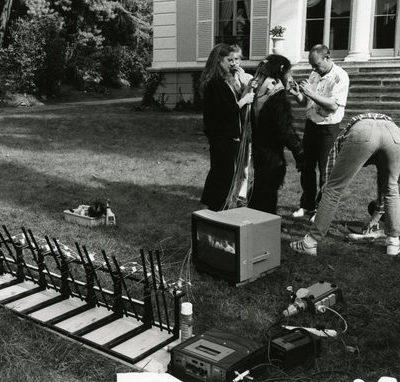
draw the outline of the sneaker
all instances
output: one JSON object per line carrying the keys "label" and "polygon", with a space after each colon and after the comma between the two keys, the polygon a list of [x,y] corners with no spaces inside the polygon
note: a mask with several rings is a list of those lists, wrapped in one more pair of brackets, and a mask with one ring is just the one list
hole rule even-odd
{"label": "sneaker", "polygon": [[386,239],[386,254],[391,256],[395,256],[399,255],[399,247],[400,245],[399,238],[397,237],[388,236]]}
{"label": "sneaker", "polygon": [[303,208],[299,208],[299,209],[295,211],[292,213],[292,217],[297,218],[299,218],[309,216],[314,214],[316,212],[313,210],[308,210]]}
{"label": "sneaker", "polygon": [[379,228],[379,224],[369,228],[365,230],[360,234],[356,233],[349,233],[347,236],[348,239],[353,242],[361,242],[359,243],[368,242],[372,242],[377,240],[380,239],[386,238],[386,236],[384,232],[384,230]]}
{"label": "sneaker", "polygon": [[317,242],[313,239],[308,236],[310,235],[306,235],[302,240],[292,242],[289,244],[292,250],[296,252],[301,254],[305,254],[313,256],[317,256]]}

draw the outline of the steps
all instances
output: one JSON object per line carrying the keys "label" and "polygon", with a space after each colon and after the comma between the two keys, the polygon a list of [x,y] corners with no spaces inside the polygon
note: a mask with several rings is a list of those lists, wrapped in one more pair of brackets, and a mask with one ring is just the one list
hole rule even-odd
{"label": "steps", "polygon": [[[348,63],[340,62],[337,64],[341,66],[349,73],[350,83],[349,94],[344,119],[342,123],[344,125],[354,116],[361,113],[370,112],[377,112],[389,115],[394,119],[396,123],[400,123],[400,61],[384,62],[377,61],[368,63]],[[293,112],[294,116],[294,125],[298,131],[303,131],[305,120],[305,109],[301,107],[292,99]],[[304,79],[307,79],[311,70],[309,66],[299,65],[293,69],[293,77],[298,82]]]}

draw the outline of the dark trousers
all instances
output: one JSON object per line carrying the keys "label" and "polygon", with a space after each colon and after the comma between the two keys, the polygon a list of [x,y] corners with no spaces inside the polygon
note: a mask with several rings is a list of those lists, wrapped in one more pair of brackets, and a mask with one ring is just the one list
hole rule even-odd
{"label": "dark trousers", "polygon": [[308,119],[306,122],[303,138],[304,162],[303,170],[301,174],[301,184],[303,191],[300,202],[300,207],[309,210],[315,210],[320,198],[320,193],[317,198],[317,178],[316,169],[318,166],[319,172],[319,189],[321,190],[326,181],[325,176],[325,170],[329,153],[340,131],[340,124],[318,125]]}
{"label": "dark trousers", "polygon": [[250,202],[248,207],[273,214],[277,213],[278,192],[283,182],[286,171],[286,167],[282,166],[274,168],[267,168],[267,166],[262,166],[258,167],[255,167],[254,176],[254,186]]}
{"label": "dark trousers", "polygon": [[217,137],[219,138],[209,138],[210,152],[210,169],[205,182],[203,193],[201,198],[201,202],[209,207],[209,209],[216,211],[221,210],[223,207],[229,192],[234,174],[235,168],[235,163],[239,148],[240,142],[229,138]]}

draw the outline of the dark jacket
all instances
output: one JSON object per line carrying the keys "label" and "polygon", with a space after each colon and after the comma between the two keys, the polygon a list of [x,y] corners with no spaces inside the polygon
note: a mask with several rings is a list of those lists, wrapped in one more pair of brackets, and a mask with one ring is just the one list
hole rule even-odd
{"label": "dark jacket", "polygon": [[276,214],[278,198],[278,190],[283,183],[286,171],[286,163],[284,153],[284,148],[287,147],[293,154],[296,160],[297,166],[299,169],[303,160],[302,144],[292,125],[292,119],[291,106],[286,94],[285,90],[281,90],[270,97],[262,106],[258,116],[257,121],[252,120],[252,138],[254,173],[254,184],[252,196],[249,206],[258,210],[274,214]]}
{"label": "dark jacket", "polygon": [[222,80],[215,80],[208,83],[204,90],[203,113],[204,129],[205,133],[208,138],[240,138],[240,112],[234,93],[226,82]]}
{"label": "dark jacket", "polygon": [[255,159],[255,167],[259,164],[272,169],[286,165],[284,153],[284,147],[288,148],[292,153],[299,167],[303,159],[302,144],[292,125],[292,113],[290,101],[288,99],[285,90],[281,90],[269,98],[262,107],[259,114],[257,123],[253,123],[253,130],[252,134],[253,148]]}

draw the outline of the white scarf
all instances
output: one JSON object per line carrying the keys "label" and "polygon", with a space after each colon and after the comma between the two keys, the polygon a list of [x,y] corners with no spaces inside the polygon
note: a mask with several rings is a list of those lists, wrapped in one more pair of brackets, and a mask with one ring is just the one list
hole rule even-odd
{"label": "white scarf", "polygon": [[285,88],[281,81],[273,79],[274,78],[267,77],[259,89],[255,98],[252,107],[254,112],[255,120],[256,124],[258,120],[259,113],[264,104],[268,101],[268,99],[278,92]]}

